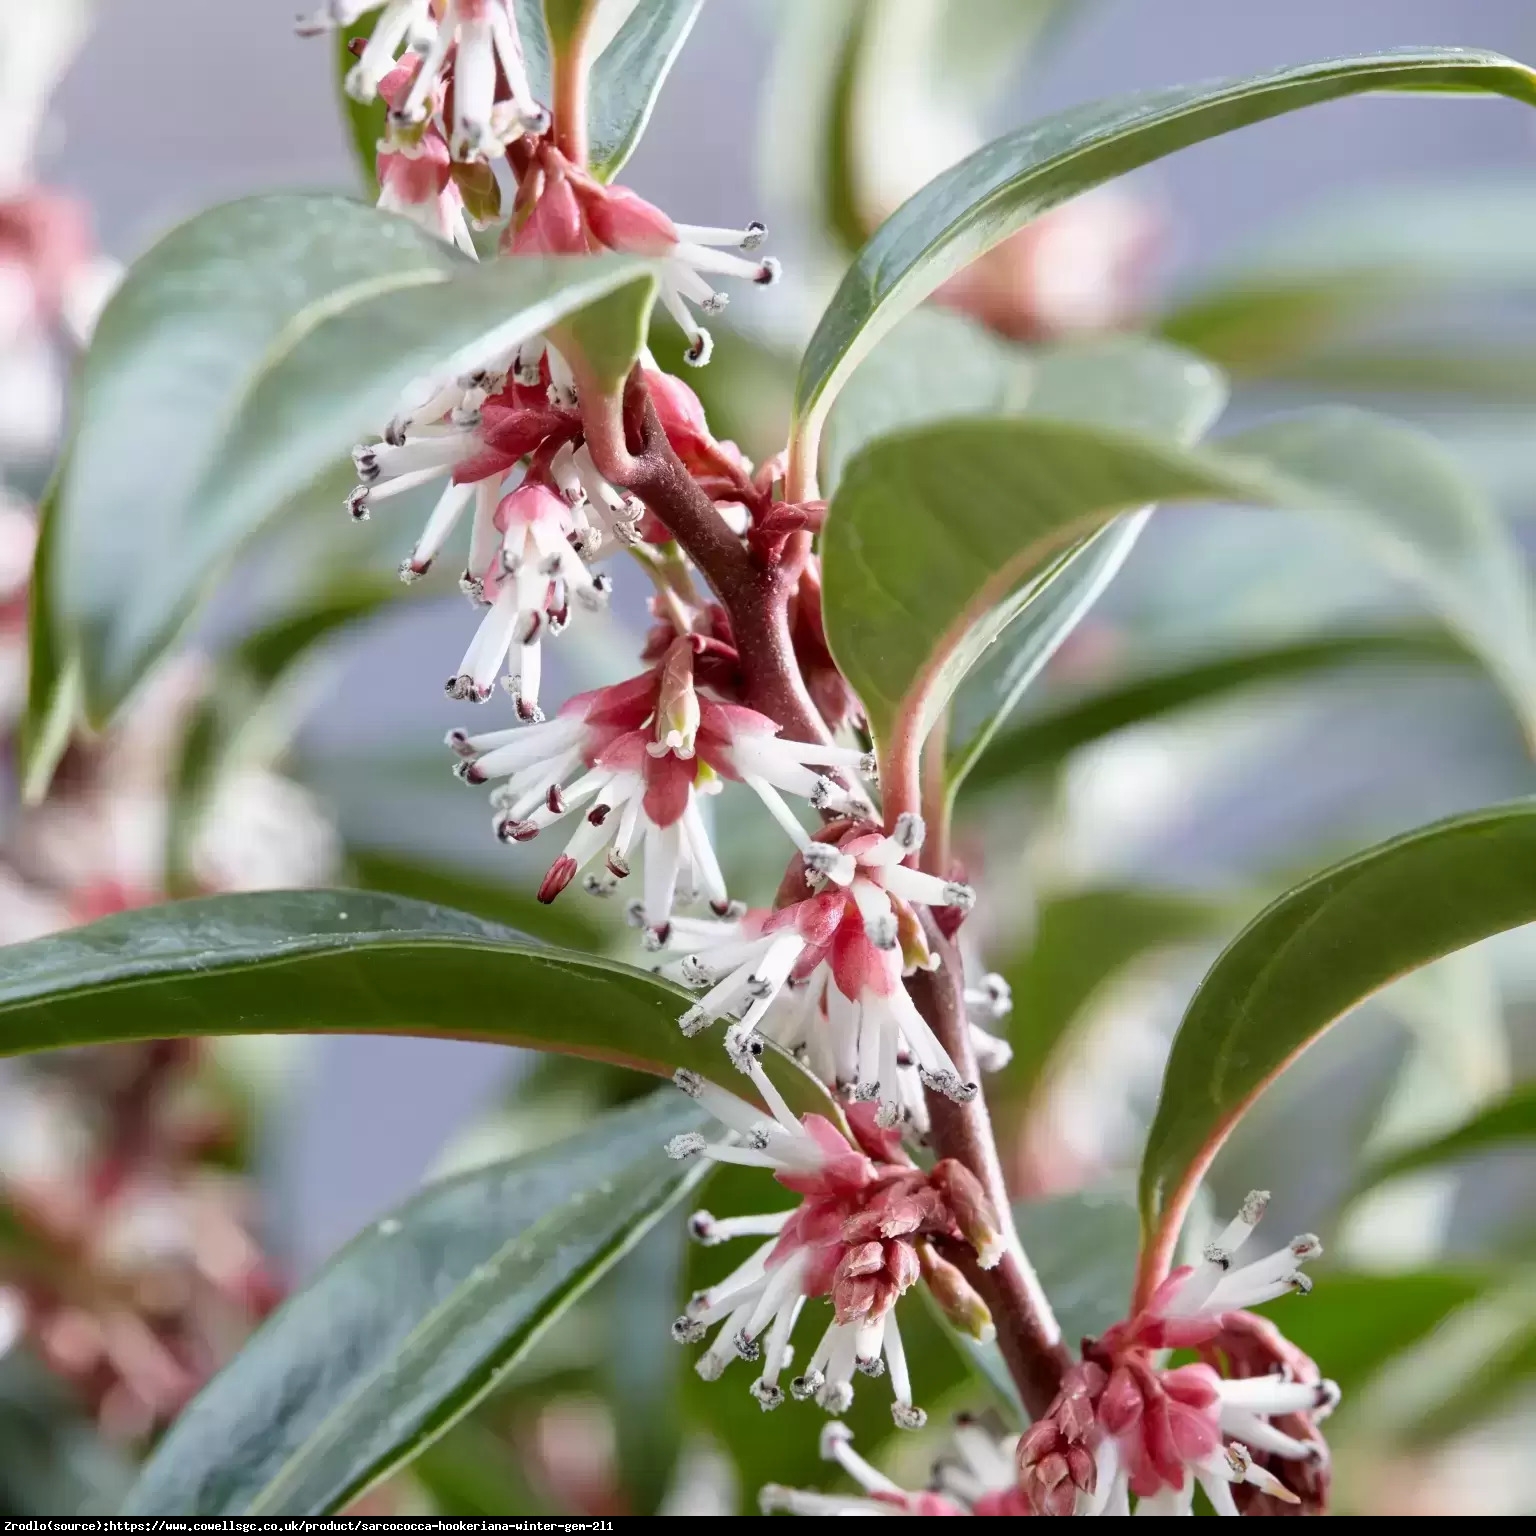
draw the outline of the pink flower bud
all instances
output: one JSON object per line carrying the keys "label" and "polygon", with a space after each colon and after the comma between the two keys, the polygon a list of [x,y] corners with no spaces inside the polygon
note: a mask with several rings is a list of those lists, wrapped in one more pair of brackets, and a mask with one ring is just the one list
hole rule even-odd
{"label": "pink flower bud", "polygon": [[932,1169],[931,1180],[946,1202],[961,1236],[975,1249],[983,1269],[993,1268],[1001,1259],[1005,1250],[999,1219],[992,1202],[977,1177],[955,1159],[943,1159]]}

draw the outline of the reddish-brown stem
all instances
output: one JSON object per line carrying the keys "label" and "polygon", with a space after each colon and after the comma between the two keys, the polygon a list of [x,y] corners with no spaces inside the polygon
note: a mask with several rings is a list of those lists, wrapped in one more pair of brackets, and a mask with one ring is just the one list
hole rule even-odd
{"label": "reddish-brown stem", "polygon": [[[992,1270],[981,1270],[972,1257],[961,1266],[992,1312],[1001,1350],[1026,1411],[1035,1419],[1045,1413],[1059,1390],[1063,1374],[1072,1362],[1053,1312],[1014,1229],[989,1114],[981,1093],[964,1105],[931,1091],[928,1096],[932,1143],[937,1156],[957,1159],[981,1180],[997,1208],[1006,1242],[1005,1256]],[[962,961],[956,946],[934,934],[929,939],[943,962],[935,972],[919,972],[908,984],[914,1001],[965,1081],[977,1082],[977,1068],[971,1047],[965,1007]]]}
{"label": "reddish-brown stem", "polygon": [[808,693],[793,649],[787,612],[801,572],[797,560],[762,563],[750,554],[671,448],[638,369],[630,376],[624,401],[591,389],[582,391],[584,431],[595,465],[608,480],[638,496],[661,520],[704,575],[728,613],[740,646],[747,704],[777,722],[789,738],[802,741],[827,741],[828,731]]}

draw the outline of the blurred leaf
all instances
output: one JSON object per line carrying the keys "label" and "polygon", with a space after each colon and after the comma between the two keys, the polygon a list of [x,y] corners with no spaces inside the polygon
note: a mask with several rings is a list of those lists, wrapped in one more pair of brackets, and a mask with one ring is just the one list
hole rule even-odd
{"label": "blurred leaf", "polygon": [[1057,766],[1068,754],[1105,736],[1180,709],[1218,700],[1233,692],[1277,682],[1290,681],[1364,662],[1389,661],[1413,664],[1465,665],[1472,658],[1452,636],[1432,630],[1405,629],[1337,634],[1196,660],[1181,666],[1115,683],[1085,696],[1049,706],[994,736],[966,782],[967,795]]}
{"label": "blurred leaf", "polygon": [[[0,1054],[15,1054],[84,1044],[201,1035],[334,1032],[391,1033],[480,1040],[573,1054],[664,1076],[686,1066],[740,1094],[742,1081],[715,1036],[684,1037],[675,1022],[692,997],[655,975],[597,957],[552,949],[467,914],[398,897],[354,891],[306,891],[224,895],[122,913],[76,930],[8,947],[0,989]],[[830,1101],[805,1073],[781,1059],[780,1087],[800,1108],[828,1111]]]}
{"label": "blurred leaf", "polygon": [[966,416],[1025,416],[1085,423],[1187,442],[1197,440],[1217,421],[1229,397],[1224,378],[1203,359],[1157,340],[1129,335],[1078,339],[1032,349],[1007,342],[974,322],[944,311],[927,309],[908,316],[862,360],[839,396],[828,420],[823,466],[825,491],[834,492],[849,461],[876,439],[910,428]]}
{"label": "blurred leaf", "polygon": [[1536,802],[1527,801],[1450,818],[1367,850],[1295,887],[1256,917],[1222,954],[1197,990],[1174,1039],[1140,1171],[1139,1194],[1145,1228],[1170,1242],[1188,1197],[1238,1120],[1288,1063],[1339,1018],[1395,978],[1486,937],[1536,920]]}
{"label": "blurred leaf", "polygon": [[167,824],[167,890],[174,895],[197,893],[192,867],[195,842],[220,779],[237,760],[269,767],[286,752],[298,727],[310,691],[292,685],[301,670],[307,672],[313,648],[347,626],[374,613],[400,596],[402,589],[396,579],[359,577],[325,591],[312,600],[251,633],[218,661],[213,680],[184,731],[170,789]]}
{"label": "blurred leaf", "polygon": [[[814,1403],[789,1401],[767,1416],[748,1389],[758,1370],[734,1359],[717,1382],[705,1382],[692,1367],[703,1346],[688,1346],[684,1351],[683,1407],[688,1424],[717,1442],[731,1458],[739,1474],[740,1514],[757,1514],[757,1492],[765,1482],[776,1481],[792,1486],[816,1486],[826,1481],[826,1467],[818,1452],[818,1434],[827,1417]],[[914,1391],[920,1404],[936,1404],[969,1385],[1004,1403],[986,1388],[980,1369],[948,1327],[914,1296],[901,1305],[900,1324],[904,1347],[912,1366]],[[707,1187],[707,1206],[716,1217],[756,1214],[797,1204],[797,1198],[750,1168],[717,1168]],[[844,1417],[862,1454],[877,1457],[877,1447],[894,1434],[890,1412],[891,1395],[888,1380],[857,1377],[853,1406]],[[755,1239],[745,1239],[708,1247],[692,1244],[688,1251],[686,1293],[717,1283],[748,1257]],[[832,1318],[827,1297],[809,1300],[794,1332],[796,1359],[806,1361]]]}
{"label": "blurred leaf", "polygon": [[640,0],[614,37],[593,63],[589,88],[590,169],[600,180],[611,181],[621,170],[643,134],[666,79],[699,15],[703,0]]}
{"label": "blurred leaf", "polygon": [[361,889],[386,892],[467,912],[530,935],[546,943],[582,950],[599,949],[605,939],[600,927],[586,918],[580,905],[566,903],[540,904],[531,891],[448,864],[414,859],[383,850],[353,847],[348,850],[347,860],[351,876]]}
{"label": "blurred leaf", "polygon": [[115,1507],[132,1480],[134,1470],[125,1453],[114,1447],[87,1418],[67,1388],[23,1348],[14,1348],[0,1355],[0,1518],[7,1520],[47,1520],[65,1516],[98,1516]]}
{"label": "blurred leaf", "polygon": [[426,1446],[411,1466],[412,1475],[431,1498],[435,1513],[441,1517],[482,1518],[557,1514],[535,1495],[522,1473],[513,1445],[471,1418],[458,1422],[446,1435]]}
{"label": "blurred leaf", "polygon": [[608,325],[630,336],[649,306],[654,283],[644,263],[624,258],[586,257],[475,265],[408,221],[336,197],[272,195],[211,209],[171,233],[133,267],[104,314],[82,370],[75,406],[75,433],[57,507],[56,554],[48,596],[58,629],[82,656],[88,714],[99,723],[113,712],[195,609],[200,594],[251,537],[331,467],[338,452],[385,419],[414,379],[504,353],[523,338],[621,290],[628,302],[604,306]]}
{"label": "blurred leaf", "polygon": [[1285,226],[1177,302],[1159,325],[1161,335],[1208,356],[1242,379],[1289,373],[1313,354],[1383,313],[1421,303],[1427,291],[1453,289],[1479,295],[1498,290],[1529,290],[1536,281],[1536,198],[1527,179],[1512,177],[1351,190],[1346,200],[1286,220]]}
{"label": "blurred leaf", "polygon": [[1366,1169],[1361,1180],[1361,1187],[1377,1184],[1407,1173],[1485,1152],[1536,1144],[1536,1081],[1522,1085],[1448,1133],[1410,1147]]}
{"label": "blurred leaf", "polygon": [[17,739],[18,769],[24,803],[35,805],[44,798],[51,780],[70,743],[81,709],[82,679],[79,659],[64,635],[50,600],[58,518],[57,505],[57,473],[38,503],[36,544],[28,593],[28,701]]}
{"label": "blurred leaf", "polygon": [[1065,1339],[1075,1351],[1084,1337],[1095,1337],[1126,1316],[1140,1235],[1135,1202],[1128,1185],[1123,1188],[1106,1188],[1015,1206],[1013,1214],[1024,1247],[1054,1308]]}
{"label": "blurred leaf", "polygon": [[[1536,1316],[1532,1316],[1523,1330],[1504,1343],[1487,1361],[1410,1427],[1410,1439],[1421,1444],[1434,1444],[1499,1414],[1536,1381]],[[1528,1277],[1525,1285],[1528,1293],[1536,1291]],[[1528,1316],[1536,1309],[1526,1306]]]}
{"label": "blurred leaf", "polygon": [[1432,441],[1405,427],[1365,413],[1338,409],[1305,413],[1195,450],[1106,428],[1026,419],[947,422],[876,441],[854,459],[832,499],[824,538],[826,623],[832,651],[866,706],[874,733],[887,744],[898,714],[915,721],[923,738],[964,675],[1029,604],[1060,552],[1129,508],[1160,501],[1225,500],[1303,511],[1327,518],[1400,576],[1409,577],[1504,686],[1530,732],[1536,733],[1536,623],[1518,552],[1502,524]]}
{"label": "blurred leaf", "polygon": [[988,1095],[1026,1106],[1092,1003],[1136,961],[1157,949],[1211,937],[1227,915],[1221,905],[1207,899],[1154,890],[1102,888],[1072,892],[1043,902],[1029,949],[1003,969],[1013,993],[1012,1062],[993,1078]]}
{"label": "blurred leaf", "polygon": [[611,1396],[622,1485],[633,1514],[655,1514],[672,1481],[683,1436],[681,1412],[682,1380],[687,1361],[668,1331],[684,1299],[684,1268],[687,1240],[681,1220],[670,1215],[656,1225],[611,1275],[604,1312],[609,1334],[603,1356],[603,1375]]}
{"label": "blurred leaf", "polygon": [[1493,53],[1432,47],[1328,61],[1236,80],[1124,97],[1069,110],[1005,135],[931,181],[883,224],[860,252],[820,321],[805,353],[796,395],[796,417],[809,441],[846,377],[881,336],[959,269],[1049,209],[1101,183],[1183,148],[1247,125],[1329,100],[1374,91],[1497,93],[1536,104],[1536,79],[1522,66]]}
{"label": "blurred leaf", "polygon": [[812,234],[826,239],[839,251],[857,250],[869,230],[859,201],[857,156],[852,141],[852,99],[860,76],[860,53],[870,9],[869,0],[801,0],[785,8],[787,18],[779,28],[773,66],[761,116],[763,125],[762,174],[774,203],[792,208]]}
{"label": "blurred leaf", "polygon": [[700,1110],[682,1095],[664,1091],[634,1107],[607,1115],[581,1135],[548,1150],[435,1184],[352,1241],[320,1275],[286,1304],[181,1416],[149,1461],[124,1510],[128,1514],[315,1516],[333,1512],[412,1457],[495,1386],[554,1319],[697,1182],[698,1170],[666,1157],[667,1138],[700,1125]]}
{"label": "blurred leaf", "polygon": [[335,41],[337,62],[338,100],[357,161],[363,189],[369,200],[377,200],[380,193],[377,166],[377,146],[385,134],[389,109],[381,96],[368,103],[355,101],[346,91],[344,81],[358,60],[350,47],[354,36],[360,35],[358,27],[338,27]]}
{"label": "blurred leaf", "polygon": [[1353,392],[1461,395],[1496,404],[1528,405],[1536,400],[1536,349],[1496,348],[1467,344],[1418,345],[1384,342],[1350,348],[1330,349],[1275,370],[1273,377],[1290,382]]}
{"label": "blurred leaf", "polygon": [[1261,1309],[1282,1327],[1289,1340],[1318,1362],[1325,1376],[1339,1382],[1347,1400],[1392,1358],[1431,1333],[1451,1314],[1480,1295],[1487,1286],[1486,1277],[1454,1272],[1425,1271],[1391,1274],[1337,1272],[1330,1269],[1317,1274],[1317,1284],[1301,1306],[1290,1296]]}

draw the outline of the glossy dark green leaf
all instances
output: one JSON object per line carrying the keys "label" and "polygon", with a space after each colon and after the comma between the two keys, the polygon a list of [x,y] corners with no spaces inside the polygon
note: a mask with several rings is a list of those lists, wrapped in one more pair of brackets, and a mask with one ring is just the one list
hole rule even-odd
{"label": "glossy dark green leaf", "polygon": [[1489,1105],[1461,1125],[1443,1135],[1409,1147],[1367,1169],[1363,1183],[1374,1184],[1408,1173],[1481,1154],[1520,1146],[1529,1148],[1536,1143],[1536,1083],[1526,1083]]}
{"label": "glossy dark green leaf", "polygon": [[803,361],[795,405],[802,435],[814,442],[818,425],[841,384],[878,338],[957,270],[1047,210],[1092,187],[1193,144],[1297,109],[1375,90],[1498,94],[1536,104],[1536,79],[1527,68],[1496,54],[1453,48],[1427,48],[1326,61],[1246,78],[1150,93],[1074,108],[1004,136],[937,177],[893,214],[864,246],[818,324]]}
{"label": "glossy dark green leaf", "polygon": [[605,319],[623,338],[637,338],[654,286],[644,263],[609,256],[475,265],[408,221],[337,197],[277,195],[253,198],[212,210],[174,231],[135,265],[104,314],[81,373],[67,473],[61,485],[50,601],[56,627],[81,654],[88,712],[98,722],[110,716],[194,609],[199,596],[248,539],[333,465],[336,457],[388,416],[402,391],[425,374],[462,369],[615,293],[628,299],[605,307]]}
{"label": "glossy dark green leaf", "polygon": [[1358,664],[1443,665],[1466,666],[1471,659],[1464,647],[1443,631],[1404,629],[1339,634],[1219,655],[1129,679],[1090,694],[1047,707],[995,734],[966,779],[965,793],[975,793],[1057,766],[1069,753],[1113,733],[1177,710],[1219,700],[1249,688],[1292,681]]}
{"label": "glossy dark green leaf", "polygon": [[1483,938],[1536,921],[1536,802],[1525,801],[1451,818],[1374,847],[1303,882],[1260,913],[1226,949],[1197,989],[1174,1040],[1140,1172],[1139,1197],[1146,1230],[1158,1233],[1166,1250],[1191,1192],[1237,1121],[1286,1065],[1337,1020],[1394,979]]}
{"label": "glossy dark green leaf", "polygon": [[570,902],[539,903],[531,890],[445,863],[407,857],[380,849],[353,847],[348,850],[347,863],[353,882],[367,890],[386,892],[465,911],[550,943],[574,949],[596,949],[604,940],[602,929],[587,916],[587,907]]}
{"label": "glossy dark green leaf", "polygon": [[[223,895],[123,913],[79,929],[7,948],[0,980],[0,1053],[16,1054],[96,1043],[196,1035],[345,1032],[473,1039],[561,1052],[666,1076],[686,1066],[740,1094],[742,1082],[713,1031],[687,1040],[675,1022],[692,997],[652,974],[594,956],[552,949],[477,917],[406,898],[360,891],[305,891]],[[827,1103],[808,1077],[785,1062],[780,1084],[810,1109]]]}
{"label": "glossy dark green leaf", "polygon": [[273,1317],[182,1415],[150,1460],[123,1511],[132,1515],[319,1515],[334,1511],[431,1442],[497,1384],[556,1317],[697,1182],[701,1170],[665,1156],[668,1137],[700,1126],[701,1112],[681,1094],[665,1091],[603,1118],[582,1134],[547,1150],[439,1182],[359,1236]]}
{"label": "glossy dark green leaf", "polygon": [[589,117],[589,166],[599,179],[609,182],[619,173],[642,136],[666,79],[698,17],[704,0],[640,0],[591,68]]}
{"label": "glossy dark green leaf", "polygon": [[1153,502],[1219,500],[1296,510],[1326,518],[1398,577],[1410,580],[1501,683],[1531,735],[1536,724],[1536,625],[1518,551],[1498,518],[1434,442],[1405,427],[1361,412],[1338,409],[1306,413],[1196,449],[1104,428],[1023,418],[942,423],[880,439],[856,455],[832,499],[824,542],[827,630],[833,653],[865,703],[875,734],[887,742],[899,714],[924,737],[962,677],[1029,604],[1062,552],[1127,510]]}
{"label": "glossy dark green leaf", "polygon": [[1092,1003],[1136,961],[1160,949],[1209,937],[1218,930],[1225,914],[1218,903],[1172,892],[1134,889],[1097,888],[1056,896],[1042,903],[1029,949],[1003,969],[1013,994],[1012,1061],[989,1084],[989,1095],[1025,1107]]}

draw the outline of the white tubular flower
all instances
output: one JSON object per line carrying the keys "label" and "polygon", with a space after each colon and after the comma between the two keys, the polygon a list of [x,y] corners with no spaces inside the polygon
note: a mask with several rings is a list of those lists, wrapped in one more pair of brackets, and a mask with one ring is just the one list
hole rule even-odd
{"label": "white tubular flower", "polygon": [[[492,794],[502,840],[524,842],[565,817],[582,811],[582,821],[540,885],[540,900],[553,901],[585,867],[604,856],[607,870],[583,882],[592,894],[610,894],[629,873],[632,852],[644,850],[644,895],[630,910],[655,948],[665,943],[676,902],[703,898],[721,917],[734,910],[701,809],[700,797],[718,792],[722,779],[743,777],[744,763],[761,770],[746,781],[804,837],[776,786],[794,790],[820,782],[804,762],[842,762],[844,749],[791,743],[764,744],[777,728],[764,716],[699,695],[694,685],[692,640],[677,639],[660,665],[640,677],[573,701],[599,725],[583,752],[553,775],[553,763],[536,744],[521,746],[515,732],[453,739],[466,761],[461,774],[475,783],[510,772],[509,784]],[[479,640],[453,683],[468,696],[482,687],[492,650],[503,644],[506,612]],[[537,709],[529,687],[529,658],[526,649],[515,691],[525,718]],[[511,638],[534,639],[523,620]],[[545,491],[548,500],[569,511],[560,497]]]}
{"label": "white tubular flower", "polygon": [[[513,139],[546,131],[550,116],[533,98],[512,5],[506,0],[443,0],[440,17],[434,20],[432,0],[387,0],[365,47],[345,82],[348,95],[365,104],[377,98],[386,79],[401,66],[403,48],[419,56],[409,88],[390,101],[393,116],[402,123],[423,123],[436,105],[452,59],[455,109],[449,135],[455,160],[482,160],[501,153]],[[300,35],[311,35],[351,25],[377,6],[352,0],[333,0],[297,23]],[[506,96],[498,101],[498,69],[507,86]]]}
{"label": "white tubular flower", "polygon": [[755,251],[767,237],[766,226],[755,222],[740,229],[677,225],[663,212],[624,187],[601,187],[595,183],[578,188],[587,227],[599,242],[610,249],[658,258],[662,262],[660,295],[663,305],[689,339],[686,362],[699,367],[710,361],[712,337],[694,318],[688,305],[695,305],[705,314],[717,314],[725,308],[728,296],[713,289],[705,275],[739,277],[763,287],[775,283],[781,271],[774,259],[749,259],[723,248],[735,246],[744,251]]}
{"label": "white tubular flower", "polygon": [[[518,651],[518,672],[507,680],[521,719],[528,721],[543,719],[539,706],[543,636],[559,634],[570,620],[573,602],[590,609],[603,605],[612,587],[608,577],[591,573],[571,544],[578,532],[569,503],[540,483],[526,483],[498,502],[488,531],[477,525],[482,550],[472,546],[468,577],[473,594],[489,608],[446,692],[450,697],[481,702],[489,698],[501,666],[514,646]],[[489,553],[482,548],[495,535]]]}
{"label": "white tubular flower", "polygon": [[[1198,1264],[1175,1270],[1155,1289],[1142,1309],[1084,1345],[1084,1360],[1067,1372],[1060,1395],[1019,1443],[1020,1482],[1036,1515],[1125,1515],[1134,1495],[1137,1515],[1190,1514],[1197,1483],[1219,1514],[1263,1513],[1265,1503],[1302,1505],[1301,1513],[1320,1512],[1326,1498],[1328,1458],[1317,1424],[1338,1402],[1339,1390],[1267,1320],[1243,1309],[1311,1286],[1297,1266],[1322,1252],[1317,1239],[1307,1234],[1265,1257],[1234,1269],[1234,1255],[1248,1241],[1268,1202],[1266,1192],[1254,1192]],[[1169,1350],[1197,1351],[1198,1363],[1167,1366]]]}
{"label": "white tubular flower", "polygon": [[854,1450],[852,1432],[836,1420],[823,1427],[820,1443],[821,1458],[835,1464],[862,1492],[858,1494],[830,1494],[769,1484],[762,1489],[759,1502],[763,1514],[782,1513],[808,1517],[855,1515],[958,1516],[1003,1517],[1031,1513],[1018,1487],[1014,1456],[1018,1436],[996,1436],[968,1417],[957,1419],[950,1446],[935,1463],[927,1490],[907,1491],[873,1467]]}
{"label": "white tubular flower", "polygon": [[720,1221],[701,1211],[689,1223],[694,1238],[709,1245],[741,1235],[767,1237],[749,1258],[721,1282],[694,1296],[672,1330],[679,1343],[701,1342],[711,1327],[720,1330],[696,1365],[704,1379],[715,1380],[734,1357],[761,1363],[762,1371],[750,1390],[766,1412],[785,1401],[781,1377],[790,1360],[791,1336],[807,1302],[828,1295],[833,1317],[788,1392],[798,1399],[813,1399],[830,1414],[843,1414],[852,1403],[854,1375],[889,1375],[897,1427],[918,1428],[926,1417],[913,1403],[908,1365],[894,1311],[899,1297],[925,1274],[921,1253],[931,1236],[982,1244],[977,1253],[988,1263],[995,1216],[979,1185],[964,1169],[945,1159],[927,1174],[904,1158],[897,1137],[878,1129],[867,1105],[856,1106],[848,1118],[858,1147],[819,1114],[797,1120],[764,1072],[751,1048],[737,1061],[769,1109],[767,1115],[689,1071],[678,1073],[675,1081],[725,1126],[727,1138],[712,1144],[696,1132],[675,1137],[666,1150],[675,1158],[703,1155],[715,1161],[765,1169],[803,1198],[796,1210]]}
{"label": "white tubular flower", "polygon": [[757,1028],[791,1051],[803,1052],[823,1080],[878,1105],[882,1124],[925,1123],[920,1086],[963,1102],[974,1096],[977,1085],[966,1083],[901,984],[904,974],[934,965],[915,908],[944,906],[967,912],[975,899],[969,887],[906,867],[901,861],[920,848],[924,832],[920,818],[905,815],[889,837],[870,825],[855,826],[830,841],[813,841],[785,809],[775,812],[800,845],[800,862],[814,895],[771,912],[752,914],[740,924],[717,931],[715,944],[695,949],[671,967],[675,978],[708,991],[679,1021],[689,1034],[723,1018],[732,1020],[731,1038],[741,1040]]}

